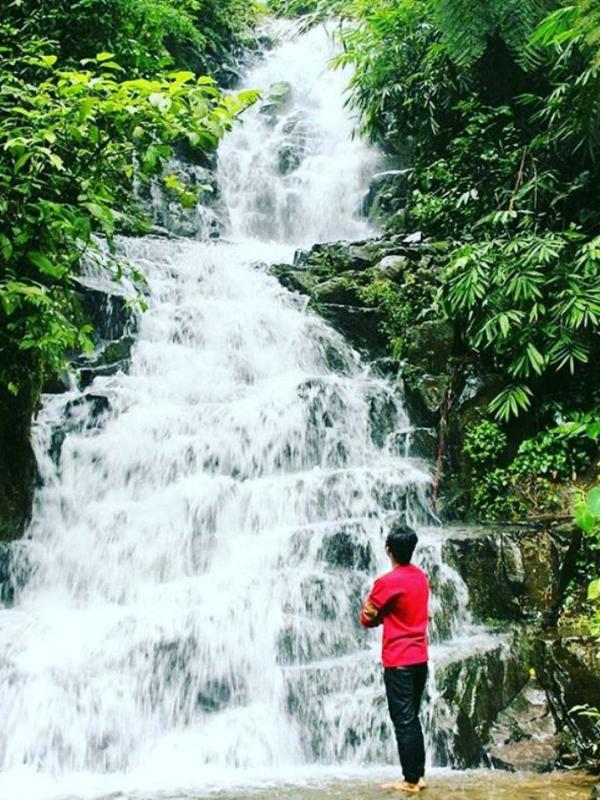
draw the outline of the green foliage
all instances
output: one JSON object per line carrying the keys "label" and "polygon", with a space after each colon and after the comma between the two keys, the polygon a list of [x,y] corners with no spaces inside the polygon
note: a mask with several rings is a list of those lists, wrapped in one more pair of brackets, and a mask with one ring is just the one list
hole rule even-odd
{"label": "green foliage", "polygon": [[479,516],[485,519],[516,518],[560,511],[563,500],[559,491],[561,485],[579,479],[590,470],[598,453],[596,423],[582,421],[580,414],[568,414],[565,421],[521,442],[514,458],[509,459],[507,453],[508,438],[499,423],[486,419],[467,427],[463,451],[472,467],[472,506]]}
{"label": "green foliage", "polygon": [[[600,553],[600,486],[596,486],[586,493],[580,491],[576,498],[574,509],[575,522],[584,533],[592,549]],[[592,632],[600,638],[600,576],[596,576],[588,585],[587,598],[592,605],[593,610],[592,617]]]}
{"label": "green foliage", "polygon": [[114,53],[118,62],[130,75],[155,75],[160,69],[178,66],[212,72],[235,44],[241,40],[244,32],[256,17],[257,4],[243,0],[75,0],[8,0],[7,8],[3,10],[3,21],[21,30],[30,38],[44,37],[56,42],[63,60],[76,64],[82,59],[103,51]]}
{"label": "green foliage", "polygon": [[485,419],[477,424],[468,427],[465,436],[463,451],[475,468],[484,467],[496,464],[506,449],[507,445],[507,438],[505,433],[497,423]]}
{"label": "green foliage", "polygon": [[394,357],[401,358],[404,354],[405,344],[415,323],[435,314],[436,309],[435,300],[437,289],[436,276],[429,270],[418,265],[408,267],[394,280],[377,276],[367,285],[358,289],[358,295],[367,306],[379,309],[382,313],[381,331],[389,340]]}
{"label": "green foliage", "polygon": [[[147,180],[161,171],[176,142],[184,138],[190,147],[203,151],[212,150],[238,114],[255,97],[251,92],[238,96],[222,96],[211,78],[197,77],[190,71],[168,72],[153,79],[124,79],[122,68],[107,51],[85,60],[79,69],[62,68],[50,42],[43,40],[27,40],[21,30],[1,25],[0,36],[7,43],[0,52],[0,365],[0,384],[15,393],[34,375],[51,373],[63,367],[67,351],[90,348],[90,328],[83,319],[77,302],[76,281],[83,256],[94,252],[94,234],[99,233],[111,242],[115,233],[136,213],[133,202],[133,179]],[[115,278],[119,277],[123,267],[117,265]]]}
{"label": "green foliage", "polygon": [[498,39],[506,44],[517,61],[523,61],[526,65],[532,34],[547,13],[551,4],[540,0],[489,0],[485,2],[478,0],[432,0],[437,23],[443,35],[442,39],[452,60],[461,67],[470,66],[482,57],[489,46],[491,40]]}
{"label": "green foliage", "polygon": [[269,10],[276,15],[286,17],[291,17],[311,15],[319,15],[320,19],[327,17],[334,13],[334,9],[325,8],[324,4],[319,2],[319,0],[269,0],[268,3]]}
{"label": "green foliage", "polygon": [[337,66],[353,66],[354,74],[349,87],[351,105],[362,114],[362,131],[403,153],[410,146],[425,149],[453,117],[452,104],[459,96],[458,77],[440,41],[440,32],[434,27],[430,4],[422,0],[410,0],[400,3],[389,0],[374,0],[349,5],[345,10],[359,20],[360,24],[347,26],[341,33],[343,51],[333,64]]}
{"label": "green foliage", "polygon": [[489,353],[494,365],[521,383],[497,399],[493,407],[499,417],[506,419],[520,408],[528,408],[530,390],[524,381],[552,370],[567,370],[573,373],[577,365],[589,363],[600,322],[600,237],[587,243],[576,230],[540,235],[526,234],[463,245],[455,250],[444,276],[443,295],[449,314],[462,322],[466,341],[473,349]]}

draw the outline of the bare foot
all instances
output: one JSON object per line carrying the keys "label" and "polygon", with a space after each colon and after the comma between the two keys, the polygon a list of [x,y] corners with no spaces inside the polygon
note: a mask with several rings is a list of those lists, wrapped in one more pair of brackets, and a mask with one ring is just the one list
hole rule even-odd
{"label": "bare foot", "polygon": [[418,785],[420,788],[422,790],[427,788],[427,784],[425,778],[423,777],[421,777],[418,782]]}
{"label": "bare foot", "polygon": [[419,793],[422,787],[420,783],[415,784],[409,783],[405,781],[395,782],[385,784],[380,788],[389,790],[400,791],[409,794],[415,794]]}

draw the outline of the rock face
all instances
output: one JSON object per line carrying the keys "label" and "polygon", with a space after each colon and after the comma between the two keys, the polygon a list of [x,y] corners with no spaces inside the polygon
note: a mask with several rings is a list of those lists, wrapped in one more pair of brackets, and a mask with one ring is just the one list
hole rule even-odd
{"label": "rock face", "polygon": [[273,120],[289,108],[292,97],[292,87],[290,83],[286,81],[282,81],[272,84],[268,89],[260,106],[260,112]]}
{"label": "rock face", "polygon": [[18,395],[14,396],[7,391],[0,389],[0,542],[20,538],[30,517],[36,472],[35,459],[30,439],[31,422],[38,400],[39,388],[34,386],[24,386]]}
{"label": "rock face", "polygon": [[396,226],[405,221],[405,208],[410,186],[411,169],[400,169],[398,170],[390,170],[376,174],[373,178],[363,204],[363,213],[373,222],[377,224],[384,222],[391,223]]}
{"label": "rock face", "polygon": [[600,708],[600,650],[596,640],[557,628],[558,615],[568,585],[574,574],[582,537],[571,524],[548,526],[450,526],[443,546],[445,559],[456,569],[467,584],[471,609],[476,619],[504,627],[508,623],[517,626],[511,649],[520,666],[521,673],[535,676],[522,691],[515,693],[499,714],[489,713],[494,722],[487,731],[470,731],[467,741],[483,737],[488,762],[499,767],[513,769],[545,770],[557,765],[597,764],[596,744],[600,739],[600,718],[580,714],[576,707]]}
{"label": "rock face", "polygon": [[491,728],[489,756],[493,765],[497,768],[533,772],[542,772],[549,771],[555,767],[559,743],[556,724],[549,707],[547,695],[539,686],[535,679],[531,678],[528,682],[499,715]]}
{"label": "rock face", "polygon": [[[174,158],[166,168],[163,176],[152,181],[142,193],[142,201],[149,217],[159,229],[160,233],[167,233],[171,235],[196,238],[217,238],[222,234],[227,218],[227,213],[220,195],[215,172],[215,164],[192,164]],[[174,179],[179,189],[169,188]]]}
{"label": "rock face", "polygon": [[23,585],[30,572],[29,565],[27,559],[27,551],[20,542],[0,542],[0,604],[10,605],[13,601],[15,591]]}
{"label": "rock face", "polygon": [[560,752],[562,763],[570,766],[580,763],[582,758],[590,763],[597,763],[598,758],[597,747],[600,740],[600,716],[580,713],[588,709],[600,709],[600,653],[597,640],[579,635],[569,635],[568,631],[560,634],[554,632],[550,635],[538,637],[533,644],[533,659],[540,681],[546,690],[551,710],[561,734]]}
{"label": "rock face", "polygon": [[444,557],[460,574],[468,587],[472,612],[478,620],[501,620],[537,622],[547,627],[556,623],[565,588],[573,576],[581,540],[580,532],[573,526],[537,527],[513,525],[491,525],[487,526],[450,526],[444,548]]}
{"label": "rock face", "polygon": [[[431,260],[431,245],[418,242],[409,243],[402,234],[357,242],[339,242],[316,244],[309,250],[296,252],[293,265],[274,265],[268,269],[286,288],[309,296],[309,305],[326,319],[346,337],[352,345],[371,358],[386,355],[389,345],[389,338],[384,329],[384,316],[379,309],[366,302],[361,292],[372,280],[378,278],[401,281],[407,268],[419,264],[425,259]],[[430,342],[434,350],[433,341],[437,334],[431,330]],[[423,331],[422,336],[427,337],[428,333]]]}
{"label": "rock face", "polygon": [[441,698],[452,710],[457,720],[449,737],[441,737],[452,743],[447,753],[438,748],[437,757],[441,763],[447,763],[457,768],[467,768],[492,764],[491,757],[488,751],[492,727],[499,714],[508,707],[527,682],[527,672],[522,663],[519,652],[505,643],[455,662],[439,670],[438,690]]}

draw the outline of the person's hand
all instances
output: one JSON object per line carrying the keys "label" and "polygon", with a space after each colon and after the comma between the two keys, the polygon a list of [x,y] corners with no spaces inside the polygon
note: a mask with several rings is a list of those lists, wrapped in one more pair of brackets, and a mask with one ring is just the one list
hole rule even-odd
{"label": "person's hand", "polygon": [[362,611],[362,615],[367,619],[372,622],[377,621],[379,613],[378,609],[370,602],[366,601],[363,606]]}

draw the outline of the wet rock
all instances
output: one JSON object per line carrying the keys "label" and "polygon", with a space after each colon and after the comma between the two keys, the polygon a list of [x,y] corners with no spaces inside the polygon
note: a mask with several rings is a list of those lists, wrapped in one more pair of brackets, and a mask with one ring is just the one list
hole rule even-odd
{"label": "wet rock", "polygon": [[506,383],[506,378],[498,374],[485,372],[474,365],[468,365],[463,378],[462,386],[453,405],[453,414],[454,430],[458,442],[462,442],[462,437],[465,427],[473,421],[481,417],[482,413],[486,412],[490,402],[504,387]]}
{"label": "wet rock", "polygon": [[285,111],[290,105],[292,98],[292,87],[290,83],[286,81],[282,81],[272,84],[269,88],[266,93],[260,107],[260,112],[269,117],[273,118]]}
{"label": "wet rock", "polygon": [[506,708],[527,682],[527,670],[523,667],[519,654],[505,643],[493,648],[469,656],[436,670],[436,681],[441,698],[447,703],[451,713],[450,717],[456,719],[451,730],[444,730],[443,722],[439,725],[440,733],[437,756],[439,761],[462,769],[490,764],[490,757],[487,751],[492,727],[500,712]]}
{"label": "wet rock", "polygon": [[361,306],[361,301],[358,286],[353,282],[354,272],[348,272],[341,276],[333,277],[328,280],[318,284],[312,289],[312,296],[317,303],[331,303],[341,305]]}
{"label": "wet rock", "polygon": [[0,541],[14,540],[22,536],[31,514],[36,470],[36,461],[31,442],[31,421],[39,398],[39,387],[32,385],[22,385],[20,393],[15,396],[0,386]]}
{"label": "wet rock", "polygon": [[302,148],[293,142],[285,142],[279,149],[277,154],[278,162],[278,170],[280,174],[287,175],[296,170],[302,162],[304,153]]}
{"label": "wet rock", "polygon": [[124,336],[123,338],[106,344],[90,357],[81,357],[77,363],[81,365],[78,371],[79,377],[79,384],[81,388],[87,388],[96,377],[112,376],[120,372],[127,372],[129,368],[131,352],[134,342],[134,338],[130,336]]}
{"label": "wet rock", "polygon": [[380,277],[392,280],[396,280],[401,278],[411,263],[407,256],[401,255],[387,255],[375,265],[375,269]]}
{"label": "wet rock", "polygon": [[196,666],[205,654],[201,652],[201,646],[192,636],[178,641],[164,641],[152,646],[149,652],[142,647],[139,655],[150,661],[148,674],[151,676],[147,691],[154,708],[159,708],[166,698],[171,705],[168,709],[168,713],[173,713],[172,704],[176,705],[182,721],[189,724],[196,711],[200,710],[206,713],[218,712],[236,701],[243,702],[246,698],[247,688],[244,677],[243,670],[233,671],[227,676],[217,676],[210,678],[199,676]]}
{"label": "wet rock", "polygon": [[280,174],[287,175],[293,172],[300,166],[306,155],[309,141],[313,133],[303,113],[298,113],[289,115],[281,124],[281,129],[285,136],[277,152],[277,161]]}
{"label": "wet rock", "polygon": [[451,382],[451,375],[444,373],[437,376],[417,371],[412,372],[410,376],[406,375],[405,382],[411,394],[412,406],[421,405],[425,412],[425,417],[422,412],[416,415],[418,420],[436,420],[443,404]]}
{"label": "wet rock", "polygon": [[136,319],[128,302],[133,298],[130,290],[108,277],[90,276],[79,276],[77,280],[79,294],[87,316],[94,328],[95,335],[97,340],[115,340],[135,332],[136,326]]}
{"label": "wet rock", "polygon": [[351,345],[364,352],[377,355],[385,353],[387,346],[387,339],[380,331],[381,315],[377,310],[350,306],[326,303],[312,303],[312,308],[327,320],[331,325],[345,336]]}
{"label": "wet rock", "polygon": [[414,326],[411,330],[410,335],[405,343],[404,356],[413,366],[423,370],[427,375],[436,375],[445,374],[448,369],[449,361],[453,353],[454,345],[454,326],[450,321],[443,319],[439,320],[429,320]]}
{"label": "wet rock", "polygon": [[31,568],[25,542],[0,542],[0,604],[11,605],[16,591],[24,586],[31,572]]}
{"label": "wet rock", "polygon": [[375,560],[373,551],[369,543],[360,542],[351,532],[342,530],[337,532],[326,538],[324,543],[318,554],[318,558],[333,566],[340,568],[367,571],[371,569]]}
{"label": "wet rock", "polygon": [[435,460],[438,443],[438,436],[435,428],[417,427],[410,432],[410,455],[431,461]]}
{"label": "wet rock", "polygon": [[80,423],[84,426],[88,426],[92,424],[96,425],[101,417],[110,410],[110,401],[108,396],[103,393],[86,393],[71,401],[69,401],[65,407],[65,416],[69,423],[69,430],[74,429],[74,423]]}
{"label": "wet rock", "polygon": [[370,398],[369,407],[369,420],[371,437],[374,443],[379,447],[383,447],[389,439],[390,436],[396,432],[398,421],[398,408],[396,403],[392,396],[377,394]]}
{"label": "wet rock", "polygon": [[287,290],[298,292],[302,294],[310,294],[314,288],[320,281],[320,277],[306,270],[298,270],[292,269],[288,264],[282,265],[275,265],[268,267],[267,271],[281,283]]}
{"label": "wet rock", "polygon": [[399,378],[400,366],[398,360],[391,357],[382,357],[374,359],[370,364],[370,367],[377,376],[388,378],[397,379]]}
{"label": "wet rock", "polygon": [[[178,236],[200,238],[219,238],[227,221],[227,211],[222,201],[216,177],[216,161],[201,165],[178,159],[172,159],[165,168],[163,175],[152,180],[142,193],[141,199],[148,215],[159,229],[171,236]],[[180,189],[170,187],[169,183],[173,175],[176,179]]]}
{"label": "wet rock", "polygon": [[297,251],[294,258],[294,266],[306,268],[313,270],[326,266],[332,275],[349,270],[361,271],[374,266],[386,256],[404,256],[410,259],[417,260],[422,256],[422,251],[418,248],[413,248],[407,245],[402,236],[390,236],[351,243],[344,241],[325,243],[317,243],[309,250]]}
{"label": "wet rock", "polygon": [[107,377],[115,375],[121,372],[127,372],[129,365],[129,361],[118,361],[112,363],[79,369],[79,384],[82,389],[88,388],[92,384],[96,377]]}
{"label": "wet rock", "polygon": [[555,723],[550,710],[546,693],[531,679],[511,702],[498,716],[492,728],[489,752],[493,765],[498,768],[534,772],[543,772],[551,770],[556,764],[559,740]]}
{"label": "wet rock", "polygon": [[373,223],[381,223],[400,209],[406,205],[409,191],[411,169],[401,169],[399,170],[390,170],[376,174],[371,181],[368,192],[363,202],[363,212]]}
{"label": "wet rock", "polygon": [[581,538],[577,529],[570,525],[543,528],[514,525],[494,526],[450,526],[444,548],[444,557],[459,573],[469,588],[471,610],[479,620],[493,619],[538,621],[547,626],[555,623],[566,586],[573,575]]}
{"label": "wet rock", "polygon": [[555,634],[537,637],[533,647],[533,661],[540,682],[547,694],[550,707],[558,729],[561,733],[561,762],[569,767],[582,762],[595,767],[600,766],[600,756],[596,747],[600,739],[600,718],[579,713],[586,708],[600,709],[600,653],[597,640],[590,636]]}

